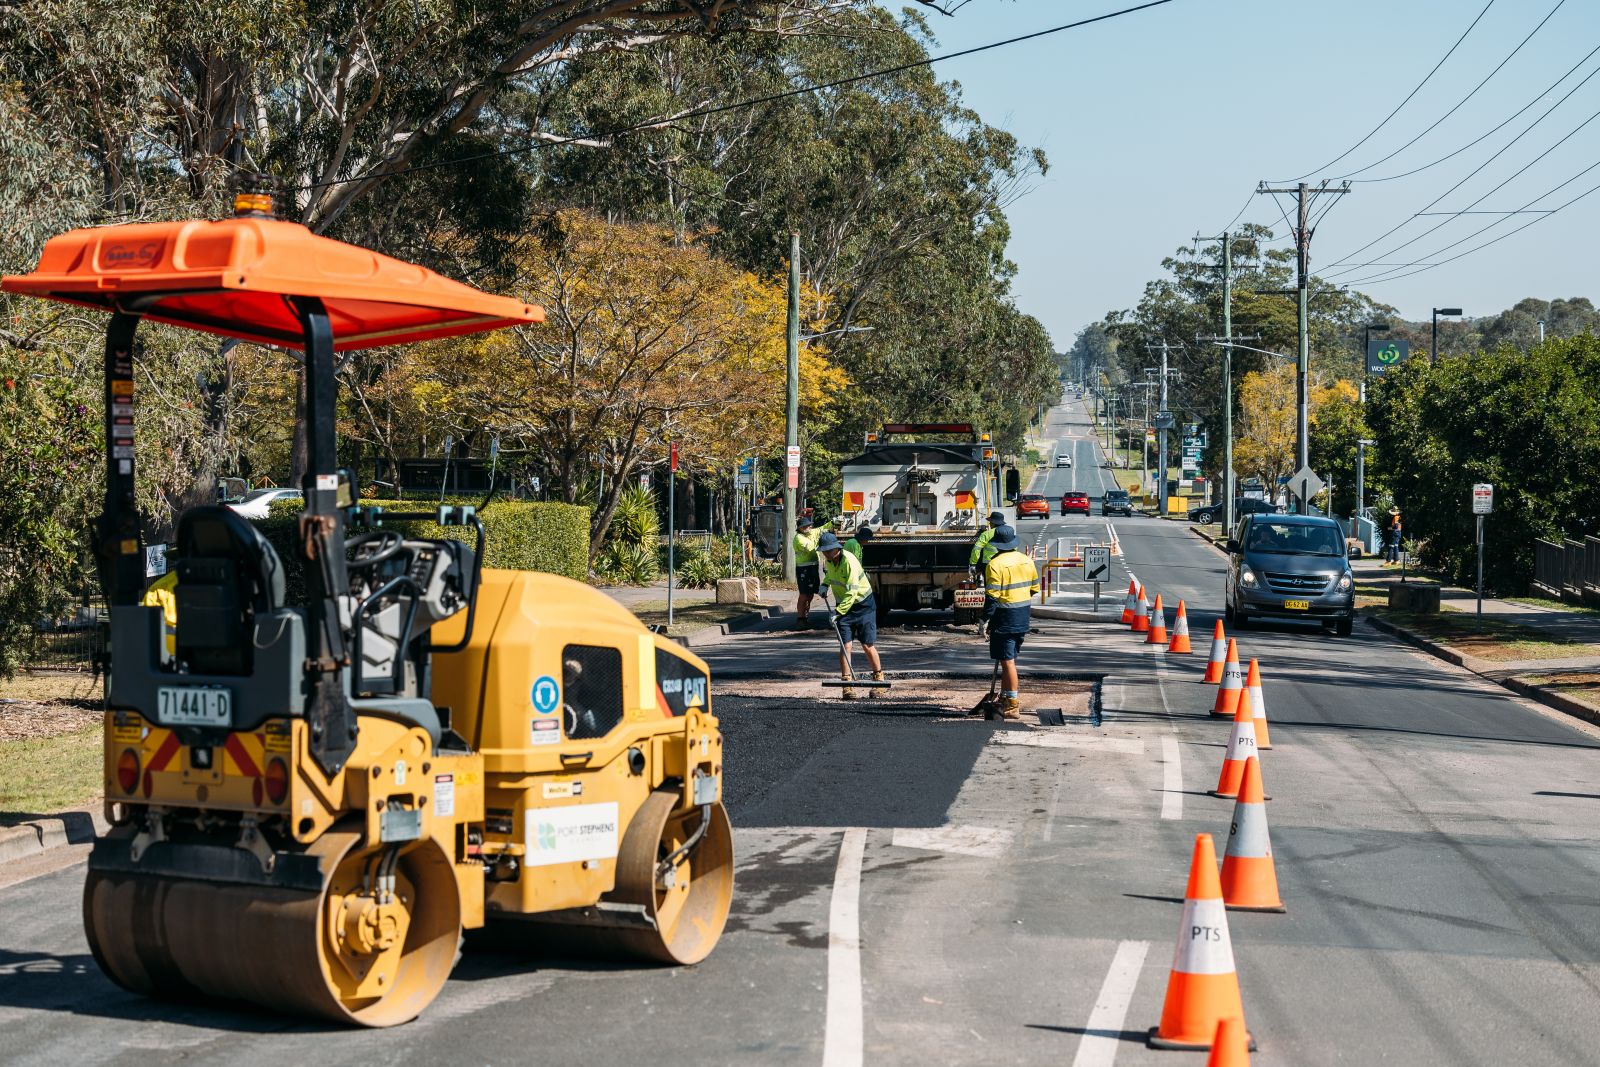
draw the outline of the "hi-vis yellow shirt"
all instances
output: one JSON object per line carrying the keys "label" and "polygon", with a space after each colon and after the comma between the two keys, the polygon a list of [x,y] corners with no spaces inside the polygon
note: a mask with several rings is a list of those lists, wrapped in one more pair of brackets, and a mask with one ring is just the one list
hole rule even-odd
{"label": "hi-vis yellow shirt", "polygon": [[177,575],[175,569],[170,569],[147,588],[141,600],[141,605],[147,607],[160,607],[163,611],[166,649],[169,656],[175,653],[175,632],[177,613],[175,590],[177,583]]}
{"label": "hi-vis yellow shirt", "polygon": [[995,554],[985,569],[985,593],[1003,605],[1027,604],[1040,589],[1038,572],[1031,558],[1014,549]]}

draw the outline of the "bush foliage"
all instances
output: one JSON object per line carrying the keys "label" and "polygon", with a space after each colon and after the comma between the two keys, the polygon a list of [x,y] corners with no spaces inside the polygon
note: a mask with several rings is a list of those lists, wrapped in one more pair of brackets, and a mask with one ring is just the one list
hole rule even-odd
{"label": "bush foliage", "polygon": [[1502,594],[1521,593],[1532,577],[1535,539],[1600,532],[1600,486],[1591,473],[1600,467],[1600,339],[1587,334],[1575,338],[1549,341],[1526,352],[1505,345],[1493,351],[1445,358],[1435,366],[1414,358],[1369,388],[1369,417],[1378,445],[1373,454],[1379,476],[1402,512],[1407,536],[1421,542],[1423,563],[1446,570],[1456,581],[1475,582],[1476,560],[1475,521],[1470,508],[1471,487],[1480,481],[1495,485],[1494,513],[1486,518],[1485,585]]}

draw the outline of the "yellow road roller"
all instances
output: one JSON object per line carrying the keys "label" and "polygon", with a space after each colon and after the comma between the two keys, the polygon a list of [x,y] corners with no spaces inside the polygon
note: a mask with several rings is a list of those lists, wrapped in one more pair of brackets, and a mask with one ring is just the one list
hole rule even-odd
{"label": "yellow road roller", "polygon": [[[229,999],[364,1026],[388,1026],[415,1018],[439,992],[458,957],[465,929],[516,923],[541,943],[672,964],[698,963],[717,944],[732,902],[732,831],[721,801],[722,743],[705,664],[587,586],[554,575],[483,568],[484,526],[472,507],[443,506],[424,515],[359,506],[335,457],[335,353],[539,322],[541,309],[452,282],[423,268],[319,236],[274,216],[269,197],[242,194],[233,219],[75,229],[49,241],[34,272],[2,279],[4,289],[109,311],[104,364],[106,494],[94,541],[111,620],[104,758],[108,834],[93,845],[82,906],[93,957],[118,985],[152,997]],[[305,576],[305,603],[287,604],[283,558],[249,522],[224,507],[192,507],[177,523],[174,633],[159,608],[141,606],[145,554],[135,497],[136,327],[145,319],[302,352],[308,460],[294,550]],[[419,539],[388,523],[423,518],[459,528],[460,538]]]}

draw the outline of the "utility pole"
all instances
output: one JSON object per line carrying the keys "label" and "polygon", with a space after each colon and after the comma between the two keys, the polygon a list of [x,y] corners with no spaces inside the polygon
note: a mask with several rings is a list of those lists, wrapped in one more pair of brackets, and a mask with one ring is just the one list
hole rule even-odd
{"label": "utility pole", "polygon": [[1173,421],[1169,406],[1168,378],[1174,373],[1169,368],[1169,344],[1164,338],[1158,348],[1149,344],[1145,346],[1148,351],[1160,351],[1160,368],[1146,368],[1147,373],[1159,372],[1159,398],[1154,425],[1157,437],[1157,488],[1156,492],[1159,514],[1163,516],[1167,514],[1168,496],[1167,435],[1169,424]]}
{"label": "utility pole", "polygon": [[[1314,189],[1302,181],[1294,189],[1269,187],[1263,182],[1258,187],[1258,194],[1293,194],[1297,201],[1297,220],[1294,230],[1297,254],[1297,311],[1298,333],[1296,390],[1297,400],[1296,454],[1296,470],[1305,470],[1309,465],[1309,322],[1308,318],[1309,250],[1314,230],[1310,217],[1313,204],[1319,195],[1342,195],[1350,191],[1350,184],[1347,180],[1337,187],[1332,187],[1325,180]],[[1301,499],[1300,512],[1308,511],[1309,501]]]}
{"label": "utility pole", "polygon": [[[1233,434],[1232,421],[1233,407],[1231,369],[1233,339],[1231,321],[1231,302],[1233,277],[1232,234],[1225,230],[1218,238],[1221,247],[1222,299],[1222,316],[1223,332],[1220,337],[1197,338],[1197,341],[1222,342],[1221,384],[1223,415],[1223,529],[1225,534],[1233,530],[1236,489],[1233,459]],[[1197,244],[1205,238],[1196,235]]]}
{"label": "utility pole", "polygon": [[797,470],[787,466],[798,445],[799,376],[798,370],[799,326],[799,234],[791,232],[790,239],[786,344],[787,365],[786,388],[786,459],[784,499],[784,574],[787,581],[794,581],[796,568],[794,554],[798,500],[796,489],[798,483]]}

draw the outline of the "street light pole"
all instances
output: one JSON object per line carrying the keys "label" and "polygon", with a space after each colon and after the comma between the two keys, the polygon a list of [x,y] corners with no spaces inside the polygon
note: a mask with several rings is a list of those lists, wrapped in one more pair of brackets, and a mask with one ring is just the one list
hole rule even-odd
{"label": "street light pole", "polygon": [[1430,350],[1430,366],[1437,364],[1438,348],[1438,320],[1440,315],[1453,316],[1460,316],[1464,311],[1460,308],[1440,308],[1434,307],[1432,311],[1432,346]]}
{"label": "street light pole", "polygon": [[1225,231],[1222,236],[1223,288],[1223,306],[1222,311],[1224,340],[1231,343],[1224,346],[1222,372],[1224,445],[1224,494],[1223,499],[1224,535],[1230,536],[1234,528],[1235,475],[1233,460],[1232,393],[1231,345],[1232,337],[1231,314],[1232,274],[1231,235]]}
{"label": "street light pole", "polygon": [[1355,510],[1353,515],[1351,532],[1354,537],[1357,528],[1357,524],[1364,510],[1364,475],[1365,453],[1366,448],[1376,442],[1370,439],[1358,438],[1358,448],[1356,470],[1356,499]]}
{"label": "street light pole", "polygon": [[[787,368],[786,383],[786,444],[790,450],[798,446],[799,373],[798,368],[799,331],[799,234],[791,232],[790,239],[786,343]],[[787,465],[790,452],[786,452],[784,503],[784,574],[787,581],[794,581],[796,574],[794,554],[798,499],[796,491],[797,480]]]}

